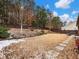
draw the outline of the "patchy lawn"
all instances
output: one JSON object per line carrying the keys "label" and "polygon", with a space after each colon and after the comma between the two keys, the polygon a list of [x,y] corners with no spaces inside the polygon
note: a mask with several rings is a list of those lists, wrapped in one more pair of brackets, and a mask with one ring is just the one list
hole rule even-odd
{"label": "patchy lawn", "polygon": [[7,59],[13,59],[11,58],[17,59],[15,58],[20,59],[24,59],[22,58],[30,59],[28,58],[32,57],[37,54],[43,53],[43,51],[48,51],[53,49],[53,47],[65,40],[66,40],[68,36],[65,34],[56,34],[50,33],[52,34],[47,34],[39,36],[28,38],[23,39],[26,40],[24,42],[20,42],[15,44],[11,44],[11,45],[6,47],[2,49],[4,54],[5,55]]}

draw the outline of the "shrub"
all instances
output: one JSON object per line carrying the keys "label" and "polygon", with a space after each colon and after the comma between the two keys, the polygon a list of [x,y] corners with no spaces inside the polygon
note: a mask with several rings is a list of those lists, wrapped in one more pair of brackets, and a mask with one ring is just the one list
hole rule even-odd
{"label": "shrub", "polygon": [[39,36],[45,34],[44,30],[41,30],[41,32],[38,32],[37,35]]}
{"label": "shrub", "polygon": [[0,26],[0,38],[8,38],[10,34],[7,32],[9,30],[7,28]]}
{"label": "shrub", "polygon": [[32,21],[32,27],[37,27],[37,21]]}

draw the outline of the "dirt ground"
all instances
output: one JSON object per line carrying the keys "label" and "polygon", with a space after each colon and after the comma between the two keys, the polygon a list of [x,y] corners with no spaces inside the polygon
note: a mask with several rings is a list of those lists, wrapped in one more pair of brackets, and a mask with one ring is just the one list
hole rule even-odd
{"label": "dirt ground", "polygon": [[68,38],[68,35],[64,34],[57,34],[53,33],[55,34],[52,33],[51,34],[47,34],[39,36],[28,38],[23,39],[26,41],[18,43],[17,44],[13,44],[7,47],[3,48],[3,53],[6,57],[6,59],[10,59],[14,58],[15,59],[21,59],[25,58],[26,59],[30,59],[31,56],[33,59],[34,55],[38,54],[37,55],[39,54],[44,52],[42,51],[48,51],[53,49],[53,47],[54,47],[60,43]]}

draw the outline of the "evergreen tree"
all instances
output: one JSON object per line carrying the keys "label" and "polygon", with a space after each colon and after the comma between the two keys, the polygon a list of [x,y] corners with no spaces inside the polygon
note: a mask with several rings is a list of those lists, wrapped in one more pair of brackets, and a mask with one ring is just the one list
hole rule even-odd
{"label": "evergreen tree", "polygon": [[52,21],[52,25],[53,29],[61,29],[61,28],[63,25],[63,23],[61,22],[59,17],[54,17]]}
{"label": "evergreen tree", "polygon": [[45,28],[47,21],[47,13],[45,9],[44,8],[40,8],[37,10],[36,17],[36,22],[34,22],[38,25],[36,26],[40,28]]}
{"label": "evergreen tree", "polygon": [[0,0],[0,19],[5,25],[7,23],[8,19],[8,8],[10,4],[10,0]]}

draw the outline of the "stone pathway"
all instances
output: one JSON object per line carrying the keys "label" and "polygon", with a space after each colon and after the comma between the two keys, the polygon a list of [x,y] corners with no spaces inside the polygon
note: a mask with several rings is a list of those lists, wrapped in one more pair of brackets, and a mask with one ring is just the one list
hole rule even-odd
{"label": "stone pathway", "polygon": [[[63,42],[59,44],[55,47],[54,46],[53,50],[47,51],[45,51],[39,54],[35,54],[35,57],[33,58],[28,58],[31,59],[59,59],[57,58],[64,49],[68,44],[70,41],[71,40],[73,39],[74,35],[71,35],[68,39]],[[20,40],[15,40],[11,41],[13,40],[9,41],[11,40],[7,41],[9,40],[1,41],[0,44],[0,49],[1,49],[6,46],[11,45],[9,44],[20,42],[22,40],[18,39]],[[23,39],[22,41],[24,41]],[[4,44],[4,42],[5,42],[5,43]],[[10,43],[7,43],[8,42]],[[1,47],[1,45],[2,45],[2,46]],[[4,55],[3,56],[4,58]]]}
{"label": "stone pathway", "polygon": [[68,39],[61,43],[52,50],[47,52],[46,55],[46,59],[57,59],[57,57],[60,53],[60,52],[64,50],[64,49],[68,44],[70,41],[71,40],[73,39],[74,35],[71,35]]}
{"label": "stone pathway", "polygon": [[75,35],[71,35],[68,39],[58,45],[57,46],[52,49],[54,50],[47,51],[43,51],[43,52],[38,54],[38,51],[34,56],[34,58],[30,57],[29,59],[58,59],[58,57],[60,54],[65,48],[69,43],[71,39],[72,40],[74,36]]}

